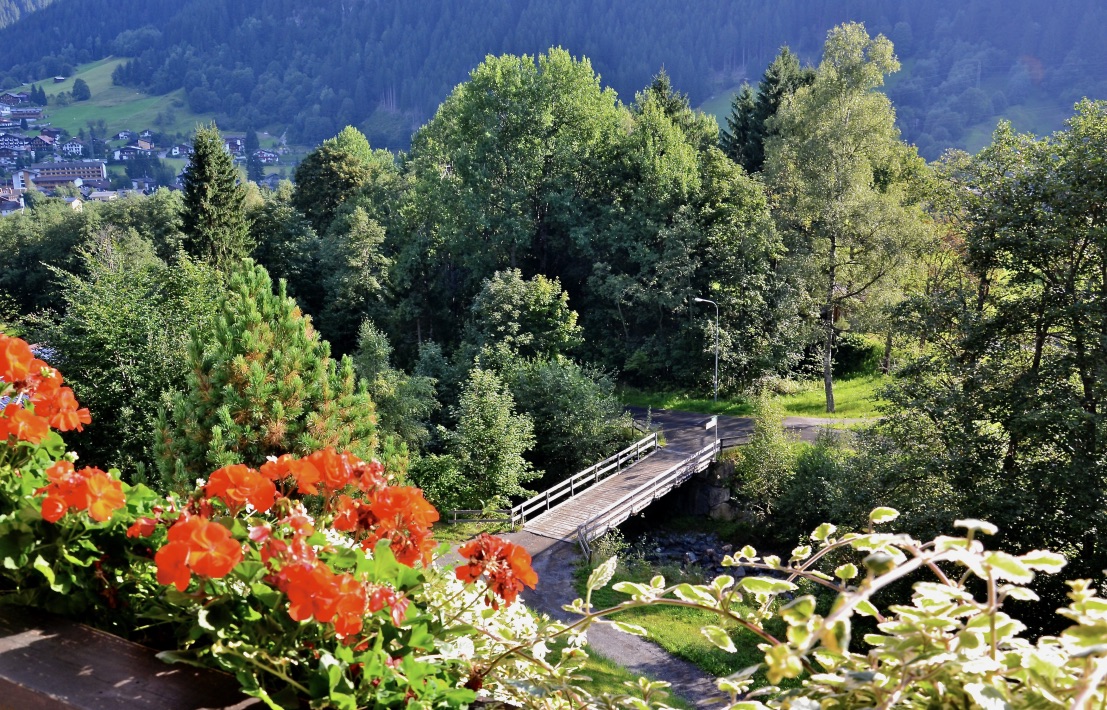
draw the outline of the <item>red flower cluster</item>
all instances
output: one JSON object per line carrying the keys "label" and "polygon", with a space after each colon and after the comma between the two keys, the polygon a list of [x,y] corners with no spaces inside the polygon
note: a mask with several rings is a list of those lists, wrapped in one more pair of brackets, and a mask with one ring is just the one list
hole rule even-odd
{"label": "red flower cluster", "polygon": [[[276,484],[289,483],[288,488],[303,494],[328,496],[329,509],[336,513],[334,528],[353,534],[367,550],[383,539],[389,540],[393,552],[401,563],[412,566],[418,561],[428,564],[437,545],[431,536],[431,526],[439,518],[437,510],[423,498],[422,491],[416,488],[388,486],[380,462],[366,462],[351,454],[337,452],[330,446],[302,459],[287,454],[269,461],[256,470],[240,464],[225,467],[213,473],[204,489],[207,499],[220,498],[234,514],[248,502],[261,512],[271,509],[277,494]],[[355,498],[342,491],[359,492],[364,498]]]}
{"label": "red flower cluster", "polygon": [[364,549],[372,549],[381,539],[387,539],[398,561],[411,567],[420,559],[424,564],[428,564],[437,544],[431,536],[431,526],[440,518],[437,510],[424,498],[421,490],[413,487],[392,486],[379,489],[370,494],[367,501],[339,495],[334,508],[337,512],[333,525],[338,530],[352,533],[359,538]]}
{"label": "red flower cluster", "polygon": [[260,512],[267,512],[274,504],[277,492],[274,483],[257,471],[242,464],[237,464],[221,468],[212,473],[205,488],[205,492],[208,497],[219,497],[227,506],[233,515],[248,503]]}
{"label": "red flower cluster", "polygon": [[[532,568],[530,555],[520,546],[483,532],[481,535],[461,547],[458,552],[462,557],[469,558],[467,562],[457,567],[455,571],[456,578],[464,582],[475,582],[483,573],[487,575],[490,589],[507,603],[513,602],[524,585],[534,590],[538,577]],[[493,599],[493,608],[498,606]]]}
{"label": "red flower cluster", "polygon": [[93,519],[102,522],[110,519],[114,511],[124,506],[126,502],[121,483],[100,469],[89,467],[76,470],[71,462],[63,460],[55,463],[46,471],[49,484],[35,492],[39,494],[45,493],[41,509],[43,519],[52,523],[57,521],[69,510],[86,510]]}
{"label": "red flower cluster", "polygon": [[[18,441],[24,441],[34,444],[40,443],[51,427],[62,431],[83,430],[83,425],[92,422],[88,410],[80,407],[70,388],[62,386],[63,378],[58,371],[35,357],[25,341],[0,334],[0,395],[9,396],[12,400],[0,413],[0,441],[6,441],[13,437]],[[30,410],[23,406],[29,403],[34,408]]]}
{"label": "red flower cluster", "polygon": [[181,593],[188,587],[192,572],[202,577],[217,579],[226,576],[243,558],[241,545],[232,536],[230,531],[224,526],[201,517],[187,515],[182,517],[168,530],[168,541],[155,555],[158,583],[166,585],[174,585]]}
{"label": "red flower cluster", "polygon": [[349,573],[336,573],[318,558],[318,549],[307,541],[315,530],[302,511],[295,510],[272,526],[268,524],[251,527],[250,539],[260,545],[262,559],[270,570],[268,581],[286,594],[289,600],[289,615],[295,621],[305,621],[313,618],[319,622],[332,624],[338,637],[348,637],[361,632],[365,615],[387,608],[394,623],[398,625],[403,621],[409,601],[390,587],[365,583]]}

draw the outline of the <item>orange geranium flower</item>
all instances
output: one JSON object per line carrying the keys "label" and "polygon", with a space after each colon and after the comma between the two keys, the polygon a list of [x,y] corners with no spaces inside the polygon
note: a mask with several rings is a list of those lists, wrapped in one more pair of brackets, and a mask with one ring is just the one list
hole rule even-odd
{"label": "orange geranium flower", "polygon": [[182,592],[188,587],[191,573],[215,579],[225,577],[243,558],[241,545],[234,540],[229,530],[219,524],[198,516],[188,516],[180,519],[168,531],[168,541],[155,556],[159,583],[176,586]]}
{"label": "orange geranium flower", "polygon": [[10,437],[33,444],[39,444],[49,432],[49,424],[47,420],[15,403],[9,403],[0,414],[0,440],[6,440]]}
{"label": "orange geranium flower", "polygon": [[194,518],[199,522],[193,529],[189,538],[190,552],[188,560],[189,567],[198,575],[211,578],[223,578],[243,559],[242,546],[233,538],[230,531],[222,525],[202,518]]}
{"label": "orange geranium flower", "polygon": [[507,603],[513,602],[524,586],[534,589],[539,579],[531,566],[531,556],[521,546],[483,532],[480,536],[459,548],[459,554],[468,559],[467,563],[458,566],[455,571],[456,578],[464,582],[474,582],[483,574],[487,575],[490,589]]}
{"label": "orange geranium flower", "polygon": [[99,469],[82,469],[90,473],[85,480],[85,489],[87,493],[87,507],[90,517],[99,522],[103,522],[110,519],[114,511],[125,506],[126,502],[121,483]]}
{"label": "orange geranium flower", "polygon": [[373,530],[363,543],[367,548],[382,539],[390,539],[392,552],[402,564],[413,566],[418,559],[425,565],[429,563],[436,545],[430,533],[431,525],[439,519],[438,511],[425,499],[420,488],[393,486],[378,490],[369,504],[369,509],[375,518]]}
{"label": "orange geranium flower", "polygon": [[168,586],[173,584],[180,592],[184,592],[188,587],[191,577],[191,571],[187,564],[190,551],[188,545],[183,542],[170,542],[160,548],[155,555],[155,561],[157,569],[157,579],[159,583]]}
{"label": "orange geranium flower", "polygon": [[255,470],[241,464],[235,464],[219,469],[212,473],[204,490],[208,497],[218,496],[234,514],[248,503],[261,512],[267,512],[274,503],[276,496],[276,488],[273,482]]}
{"label": "orange geranium flower", "polygon": [[32,364],[35,358],[28,344],[21,339],[0,334],[0,379],[10,384],[24,381],[31,372]]}
{"label": "orange geranium flower", "polygon": [[69,510],[87,510],[92,518],[100,522],[108,521],[114,512],[126,504],[121,482],[98,468],[88,467],[76,470],[71,462],[63,460],[55,463],[46,470],[49,484],[37,492],[45,494],[41,510],[42,517],[49,522],[56,522]]}
{"label": "orange geranium flower", "polygon": [[353,472],[353,462],[361,462],[348,454],[338,454],[333,447],[327,447],[309,455],[305,460],[309,462],[316,468],[320,475],[320,483],[331,492],[337,492],[349,485]]}
{"label": "orange geranium flower", "polygon": [[80,407],[70,387],[53,387],[45,390],[40,389],[33,399],[36,414],[46,418],[50,426],[61,431],[83,431],[83,425],[91,423],[89,409]]}

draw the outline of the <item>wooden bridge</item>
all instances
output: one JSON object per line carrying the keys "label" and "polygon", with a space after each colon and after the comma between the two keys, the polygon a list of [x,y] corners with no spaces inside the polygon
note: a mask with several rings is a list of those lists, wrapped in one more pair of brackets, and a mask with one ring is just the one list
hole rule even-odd
{"label": "wooden bridge", "polygon": [[649,434],[631,446],[512,508],[510,512],[511,522],[531,533],[559,540],[577,539],[587,555],[590,543],[707,467],[715,458],[720,446],[714,432],[701,426],[689,431],[672,432],[668,446],[659,447],[656,433]]}

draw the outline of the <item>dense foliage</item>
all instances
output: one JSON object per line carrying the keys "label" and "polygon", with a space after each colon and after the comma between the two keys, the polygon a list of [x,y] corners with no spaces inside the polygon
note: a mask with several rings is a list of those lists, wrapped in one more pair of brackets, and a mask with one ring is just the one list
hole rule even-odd
{"label": "dense foliage", "polygon": [[61,0],[0,32],[0,87],[71,73],[75,65],[110,55],[131,58],[115,75],[118,82],[160,94],[182,88],[193,111],[216,114],[220,123],[242,130],[277,123],[299,142],[319,142],[347,125],[357,125],[378,145],[405,148],[413,129],[431,116],[442,97],[488,54],[541,52],[553,44],[591,58],[600,75],[627,100],[662,67],[696,104],[758,76],[783,44],[808,62],[818,58],[826,31],[839,22],[858,20],[895,41],[907,70],[887,91],[899,108],[899,127],[931,159],[949,145],[963,145],[1011,107],[1050,129],[1079,96],[1103,93],[1104,11],[1098,4],[1072,0],[1046,5],[1036,1],[954,0],[891,4],[877,0],[792,0],[776,3],[652,0],[631,5],[611,1],[497,2],[349,3],[332,0],[308,5],[282,0],[241,3],[225,0]]}

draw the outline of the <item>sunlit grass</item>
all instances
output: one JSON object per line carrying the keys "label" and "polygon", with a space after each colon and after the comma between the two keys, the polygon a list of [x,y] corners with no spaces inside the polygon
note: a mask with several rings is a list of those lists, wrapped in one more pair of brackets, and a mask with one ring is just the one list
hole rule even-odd
{"label": "sunlit grass", "polygon": [[[610,618],[644,627],[647,637],[669,653],[693,664],[712,676],[721,677],[763,662],[764,654],[756,647],[762,641],[756,634],[735,622],[710,611],[675,606],[655,605],[617,613]],[[724,651],[708,641],[701,631],[707,625],[716,625],[727,629],[737,649],[735,653]],[[628,595],[613,591],[610,585],[593,593],[591,601],[595,609],[609,608],[629,599]],[[646,583],[656,570],[642,568],[635,573],[620,569],[611,584],[626,580]],[[578,593],[583,596],[586,571],[582,569],[577,576]],[[784,630],[780,621],[769,621],[771,632],[779,633]],[[755,684],[762,685],[765,681],[762,671],[755,678]],[[681,580],[669,579],[670,583]]]}
{"label": "sunlit grass", "polygon": [[[859,418],[880,416],[880,406],[882,402],[877,395],[878,389],[888,382],[888,377],[881,375],[869,375],[834,381],[836,411],[832,415],[825,412],[825,397],[822,380],[806,381],[800,384],[800,391],[775,397],[787,416],[825,417],[830,418]],[[621,401],[628,406],[634,406],[736,416],[750,416],[754,413],[752,403],[743,396],[721,398],[717,403],[710,397],[695,396],[677,392],[647,392],[625,387],[620,393]]]}
{"label": "sunlit grass", "polygon": [[[579,686],[595,695],[633,692],[624,684],[628,682],[636,684],[638,676],[624,667],[598,653],[590,647],[585,647],[589,656],[581,670],[582,674],[588,676],[592,680],[579,682]],[[666,703],[673,707],[691,710],[692,705],[670,691]]]}
{"label": "sunlit grass", "polygon": [[874,417],[880,416],[879,406],[884,402],[876,394],[889,380],[888,376],[881,375],[855,376],[854,378],[834,381],[835,411],[832,415],[826,412],[826,404],[825,393],[822,381],[813,381],[804,383],[803,390],[797,393],[777,397],[786,416],[799,416],[845,418]]}

